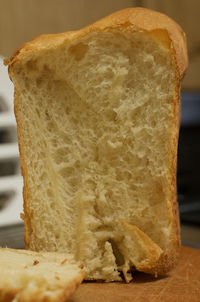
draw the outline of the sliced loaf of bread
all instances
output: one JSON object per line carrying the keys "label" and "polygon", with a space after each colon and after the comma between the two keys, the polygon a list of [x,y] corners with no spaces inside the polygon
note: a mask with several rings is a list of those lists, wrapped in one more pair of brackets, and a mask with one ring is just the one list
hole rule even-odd
{"label": "sliced loaf of bread", "polygon": [[76,263],[71,255],[64,253],[51,253],[45,252],[41,253],[24,250],[17,250],[5,248],[0,248],[0,302],[7,302],[11,301],[18,302],[31,302],[35,301],[40,302],[62,302],[66,301],[68,297],[72,294],[84,278],[84,274],[82,265]]}
{"label": "sliced loaf of bread", "polygon": [[115,13],[79,31],[41,36],[19,48],[11,59],[6,61],[9,66],[9,74],[15,86],[15,111],[17,122],[22,172],[24,179],[24,208],[25,240],[27,249],[42,251],[64,251],[72,253],[85,265],[86,279],[121,280],[120,270],[128,281],[130,277],[128,273],[134,269],[153,274],[165,274],[175,265],[179,252],[180,243],[179,224],[176,197],[176,169],[180,106],[180,81],[187,67],[187,54],[185,34],[175,22],[163,14],[142,8],[130,8]]}

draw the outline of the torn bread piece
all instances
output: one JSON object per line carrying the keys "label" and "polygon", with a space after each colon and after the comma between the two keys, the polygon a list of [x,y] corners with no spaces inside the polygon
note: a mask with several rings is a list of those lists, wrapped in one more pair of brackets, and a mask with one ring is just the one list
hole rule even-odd
{"label": "torn bread piece", "polygon": [[[149,272],[149,268],[152,271],[154,267],[156,267],[163,253],[163,251],[157,244],[153,242],[151,238],[136,226],[127,223],[123,221],[122,223],[124,230],[124,238],[118,243],[119,249],[121,246],[122,253],[125,259],[124,264],[125,262],[125,267],[130,267],[132,264],[138,271]],[[155,272],[156,275],[156,269]]]}
{"label": "torn bread piece", "polygon": [[6,302],[13,301],[27,302],[36,301],[40,302],[44,301],[59,302],[66,301],[73,293],[78,286],[83,281],[84,275],[83,266],[75,262],[71,255],[64,253],[51,253],[45,252],[41,253],[23,250],[18,250],[6,248],[0,248],[0,302]]}
{"label": "torn bread piece", "polygon": [[179,220],[176,198],[176,169],[180,106],[180,83],[187,67],[187,51],[185,34],[175,22],[163,14],[142,8],[130,8],[115,13],[79,31],[41,36],[19,48],[11,59],[7,61],[10,76],[15,86],[15,112],[17,121],[21,164],[24,181],[24,215],[26,248],[39,251],[64,251],[75,254],[76,258],[84,264],[87,279],[113,281],[121,279],[119,270],[130,271],[135,268],[153,274],[166,274],[175,264],[179,254],[180,243]]}

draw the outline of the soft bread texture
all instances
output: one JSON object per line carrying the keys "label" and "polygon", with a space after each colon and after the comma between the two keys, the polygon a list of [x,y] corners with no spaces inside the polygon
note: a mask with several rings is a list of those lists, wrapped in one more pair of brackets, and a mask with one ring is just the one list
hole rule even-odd
{"label": "soft bread texture", "polygon": [[40,253],[24,250],[17,250],[5,248],[0,248],[0,302],[5,302],[14,301],[27,302],[36,301],[40,302],[44,301],[59,302],[66,301],[71,295],[82,281],[84,277],[84,273],[81,265],[76,263],[71,255],[64,253],[50,253],[46,252]]}
{"label": "soft bread texture", "polygon": [[25,240],[27,249],[49,251],[66,251],[75,254],[76,259],[85,264],[86,279],[121,280],[120,270],[128,281],[131,277],[129,273],[135,269],[152,274],[165,274],[174,266],[178,258],[180,245],[179,222],[176,199],[176,168],[180,105],[180,81],[187,67],[187,52],[185,35],[179,26],[165,15],[142,8],[130,8],[115,13],[79,31],[53,35],[41,36],[21,47],[10,60],[6,62],[9,66],[9,74],[15,86],[15,112],[17,121],[22,171],[24,179],[24,208]]}

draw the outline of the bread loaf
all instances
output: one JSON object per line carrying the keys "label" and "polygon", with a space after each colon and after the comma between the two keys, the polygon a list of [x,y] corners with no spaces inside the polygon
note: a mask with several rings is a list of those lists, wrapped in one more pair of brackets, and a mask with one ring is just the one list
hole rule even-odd
{"label": "bread loaf", "polygon": [[176,169],[180,106],[180,82],[187,67],[186,37],[181,28],[172,20],[163,14],[142,8],[130,8],[115,13],[81,30],[67,33],[40,36],[18,49],[12,58],[8,61],[10,77],[15,86],[15,111],[17,122],[22,172],[24,180],[24,208],[25,240],[27,249],[42,251],[57,251],[73,253],[85,266],[86,279],[121,280],[122,271],[127,281],[131,278],[129,272],[136,270],[153,274],[165,274],[175,265],[179,252],[180,243],[179,224],[176,197]]}
{"label": "bread loaf", "polygon": [[28,302],[35,301],[40,302],[44,301],[59,302],[66,301],[69,296],[74,292],[78,285],[83,281],[84,273],[81,265],[76,264],[72,256],[64,253],[39,253],[30,251],[9,249],[7,248],[0,248],[0,302],[6,302],[13,301]]}

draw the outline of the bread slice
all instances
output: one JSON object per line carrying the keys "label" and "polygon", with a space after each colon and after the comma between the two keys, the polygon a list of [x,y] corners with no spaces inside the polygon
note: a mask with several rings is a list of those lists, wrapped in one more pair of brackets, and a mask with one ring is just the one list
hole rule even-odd
{"label": "bread slice", "polygon": [[85,265],[86,279],[121,280],[120,269],[129,280],[128,272],[135,269],[152,274],[165,274],[175,265],[179,252],[180,243],[179,226],[176,198],[176,168],[180,105],[180,81],[187,67],[187,55],[185,35],[179,26],[165,15],[142,8],[130,8],[115,13],[79,31],[41,36],[21,47],[7,63],[9,67],[9,74],[15,86],[15,112],[17,121],[22,171],[24,179],[24,215],[26,248],[41,251],[63,251],[74,253],[76,258]]}
{"label": "bread slice", "polygon": [[41,253],[24,250],[17,250],[5,248],[0,248],[0,302],[16,301],[25,302],[38,301],[36,302],[45,301],[59,301],[57,302],[65,301],[75,290],[82,281],[84,277],[84,274],[82,265],[76,263],[71,255],[64,253],[51,253],[45,252]]}

